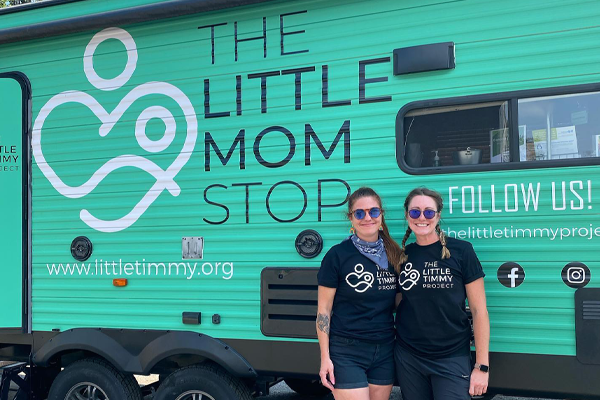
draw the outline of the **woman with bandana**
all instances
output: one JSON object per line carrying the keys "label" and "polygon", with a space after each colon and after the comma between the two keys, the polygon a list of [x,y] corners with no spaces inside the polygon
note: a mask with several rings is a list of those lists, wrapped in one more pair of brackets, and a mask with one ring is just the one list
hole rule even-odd
{"label": "woman with bandana", "polygon": [[371,188],[364,187],[357,190],[349,197],[347,215],[352,225],[350,237],[330,249],[323,259],[318,275],[318,302],[317,331],[321,353],[320,379],[323,385],[331,390],[336,400],[388,400],[395,379],[393,355],[394,338],[393,313],[396,305],[397,289],[397,276],[394,271],[400,256],[400,247],[391,237],[385,222],[381,199]]}
{"label": "woman with bandana", "polygon": [[[471,395],[482,395],[487,391],[488,379],[488,353],[490,329],[483,281],[484,273],[471,244],[465,241],[447,237],[439,226],[444,201],[438,192],[421,187],[411,191],[404,202],[405,216],[409,226],[402,242],[400,263],[395,267],[399,277],[401,299],[396,315],[397,343],[395,347],[396,372],[404,400],[469,400]],[[467,298],[472,316],[476,353],[475,364],[471,365],[470,352],[471,328],[465,306]],[[412,233],[417,241],[405,245]]]}

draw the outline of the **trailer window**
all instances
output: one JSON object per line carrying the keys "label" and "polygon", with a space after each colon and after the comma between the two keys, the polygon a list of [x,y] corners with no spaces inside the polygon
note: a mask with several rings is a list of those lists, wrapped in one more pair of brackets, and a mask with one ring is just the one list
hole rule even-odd
{"label": "trailer window", "polygon": [[520,161],[549,160],[600,157],[600,93],[596,92],[522,99],[518,100],[519,126],[519,147]]}
{"label": "trailer window", "polygon": [[411,103],[402,108],[397,117],[397,160],[400,167],[410,174],[430,174],[473,171],[519,169],[600,164],[600,92],[598,84],[584,85],[442,99]]}
{"label": "trailer window", "polygon": [[404,160],[409,167],[415,168],[483,164],[510,162],[508,110],[508,101],[493,102],[421,109],[410,111],[404,117],[405,142],[404,149]]}

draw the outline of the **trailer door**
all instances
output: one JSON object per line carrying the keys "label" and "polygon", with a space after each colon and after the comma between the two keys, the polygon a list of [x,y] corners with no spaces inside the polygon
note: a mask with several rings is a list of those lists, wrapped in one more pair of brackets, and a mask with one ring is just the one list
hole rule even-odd
{"label": "trailer door", "polygon": [[0,330],[5,331],[12,328],[20,331],[27,327],[27,310],[26,306],[28,259],[28,231],[27,226],[28,208],[28,161],[27,128],[29,95],[28,83],[22,74],[0,74],[0,291],[3,300],[0,309]]}

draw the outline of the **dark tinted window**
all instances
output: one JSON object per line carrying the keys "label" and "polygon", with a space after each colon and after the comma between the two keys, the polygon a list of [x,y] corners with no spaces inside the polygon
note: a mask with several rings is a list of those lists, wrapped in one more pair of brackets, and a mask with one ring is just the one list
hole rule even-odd
{"label": "dark tinted window", "polygon": [[567,165],[600,164],[600,94],[596,86],[589,85],[477,96],[486,100],[477,102],[477,97],[471,97],[463,104],[455,105],[462,99],[435,100],[440,106],[425,108],[412,108],[408,105],[406,113],[399,115],[398,140],[403,142],[396,157],[417,174],[420,168],[425,173],[460,171],[466,168],[470,170],[485,170],[548,167]]}
{"label": "dark tinted window", "polygon": [[408,112],[404,117],[405,143],[404,159],[407,165],[414,168],[498,163],[510,161],[509,138],[510,130],[508,124],[508,102],[499,102],[421,109]]}

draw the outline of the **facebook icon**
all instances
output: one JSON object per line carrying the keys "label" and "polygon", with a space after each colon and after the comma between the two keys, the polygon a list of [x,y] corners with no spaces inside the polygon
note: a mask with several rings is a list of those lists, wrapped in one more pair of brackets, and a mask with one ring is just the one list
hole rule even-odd
{"label": "facebook icon", "polygon": [[525,272],[522,267],[518,264],[513,262],[507,262],[500,266],[497,272],[497,277],[500,283],[506,287],[511,288],[515,288],[521,285],[525,278]]}

